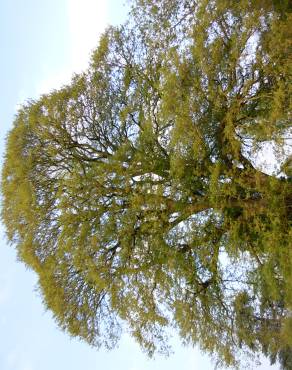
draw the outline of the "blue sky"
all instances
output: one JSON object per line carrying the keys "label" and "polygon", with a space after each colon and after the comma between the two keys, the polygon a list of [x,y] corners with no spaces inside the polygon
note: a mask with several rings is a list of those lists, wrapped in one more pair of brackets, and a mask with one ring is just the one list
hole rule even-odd
{"label": "blue sky", "polygon": [[[0,110],[0,136],[1,164],[3,155],[5,136],[11,127],[17,106],[27,100],[38,96],[69,81],[72,74],[86,68],[91,50],[98,44],[98,37],[107,24],[117,23],[122,20],[125,14],[122,0],[0,0],[0,45],[1,49],[0,70],[1,91]],[[0,370],[93,370],[97,369],[118,370],[212,370],[213,366],[207,356],[203,356],[197,349],[183,348],[175,338],[173,340],[175,352],[169,359],[159,358],[149,361],[135,343],[128,336],[123,337],[119,348],[110,352],[98,351],[75,339],[70,338],[58,329],[49,312],[45,312],[40,295],[36,289],[37,280],[35,275],[18,262],[13,248],[7,245],[4,234],[4,229],[0,225]],[[265,370],[278,368],[270,367],[265,363],[257,369]]]}

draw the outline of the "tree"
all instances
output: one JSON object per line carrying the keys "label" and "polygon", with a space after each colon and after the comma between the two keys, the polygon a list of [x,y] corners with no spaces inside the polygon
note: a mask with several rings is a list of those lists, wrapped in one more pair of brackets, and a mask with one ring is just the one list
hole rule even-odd
{"label": "tree", "polygon": [[123,328],[129,331],[148,354],[168,351],[168,328],[176,328],[184,343],[198,344],[223,364],[237,366],[239,349],[252,354],[263,353],[274,361],[279,360],[284,369],[291,369],[292,331],[292,265],[291,232],[292,210],[291,159],[282,160],[282,176],[267,174],[258,168],[253,157],[266,142],[273,142],[278,149],[279,159],[284,158],[284,137],[291,137],[289,122],[291,65],[289,59],[291,14],[288,1],[210,0],[137,0],[133,5],[128,23],[118,28],[110,28],[105,32],[86,72],[73,77],[71,84],[28,103],[20,109],[8,137],[2,177],[3,218],[9,240],[16,246],[19,258],[37,273],[44,302],[62,328],[96,346],[104,345],[110,348],[115,345]]}

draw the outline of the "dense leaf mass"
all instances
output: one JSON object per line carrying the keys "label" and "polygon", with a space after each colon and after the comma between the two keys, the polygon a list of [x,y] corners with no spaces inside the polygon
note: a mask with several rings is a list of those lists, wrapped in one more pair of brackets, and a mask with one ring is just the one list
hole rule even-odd
{"label": "dense leaf mass", "polygon": [[19,258],[37,273],[44,302],[62,328],[94,345],[115,346],[123,327],[132,334],[148,354],[168,351],[168,330],[175,327],[184,343],[197,344],[226,365],[237,366],[240,352],[263,353],[274,361],[279,360],[283,369],[292,369],[292,226],[291,158],[286,158],[281,177],[261,171],[253,158],[266,142],[273,142],[278,151],[279,160],[284,162],[284,136],[291,143],[290,109],[291,43],[291,15],[288,1],[256,0],[136,0],[133,5],[128,22],[121,27],[108,29],[102,37],[87,72],[74,76],[71,84],[28,103],[20,109],[8,137],[2,180],[3,205],[2,215],[10,241],[17,247]]}

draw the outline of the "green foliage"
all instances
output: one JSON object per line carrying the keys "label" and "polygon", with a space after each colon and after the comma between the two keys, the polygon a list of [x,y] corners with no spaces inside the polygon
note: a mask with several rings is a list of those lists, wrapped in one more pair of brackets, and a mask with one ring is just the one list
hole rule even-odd
{"label": "green foliage", "polygon": [[5,162],[2,174],[3,218],[9,240],[17,247],[19,258],[37,273],[44,302],[63,329],[95,346],[115,347],[123,328],[131,333],[150,356],[157,352],[168,352],[168,329],[176,328],[184,343],[196,344],[215,357],[220,365],[240,366],[239,353],[264,354],[274,361],[278,360],[284,369],[291,369],[292,251],[292,212],[291,158],[285,158],[282,169],[286,177],[278,178],[262,172],[253,164],[251,155],[266,141],[274,141],[280,150],[289,129],[291,64],[289,60],[291,21],[288,2],[264,0],[258,1],[202,0],[195,2],[184,0],[136,0],[127,23],[119,28],[109,28],[101,39],[99,48],[94,52],[88,71],[73,77],[71,84],[28,103],[20,109],[7,139]]}

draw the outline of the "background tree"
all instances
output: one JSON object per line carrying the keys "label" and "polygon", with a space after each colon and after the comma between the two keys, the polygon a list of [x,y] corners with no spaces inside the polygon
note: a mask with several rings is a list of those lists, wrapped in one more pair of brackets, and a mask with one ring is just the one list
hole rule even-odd
{"label": "background tree", "polygon": [[290,72],[289,54],[291,26],[289,3],[265,0],[254,2],[246,0],[155,1],[141,0],[134,3],[128,23],[119,28],[110,28],[105,32],[86,72],[73,77],[71,84],[28,103],[20,109],[7,139],[7,148],[2,177],[3,217],[9,240],[17,247],[19,258],[36,271],[44,301],[62,328],[94,345],[114,347],[123,328],[130,332],[148,354],[168,351],[168,328],[176,328],[184,343],[195,344],[214,355],[221,364],[236,366],[239,360],[238,352],[264,353],[274,361],[279,360],[284,369],[291,369],[292,327],[292,275],[291,225],[292,217],[291,158],[281,166],[288,176],[269,175],[258,169],[253,157],[266,142],[273,141],[278,146],[279,158],[283,158],[283,137],[290,135]]}

